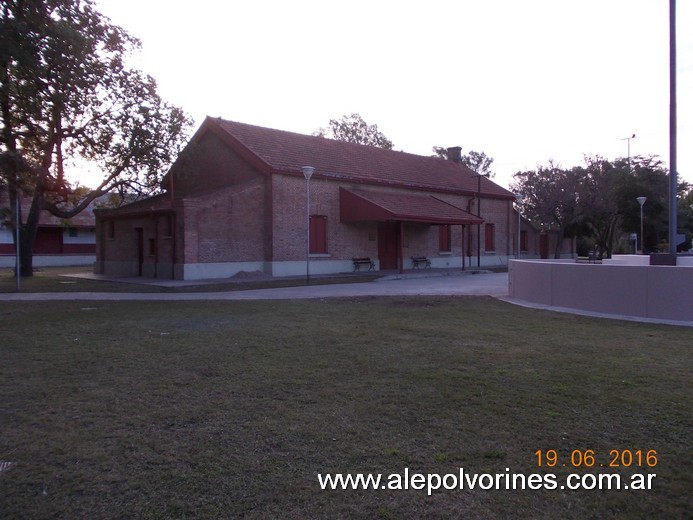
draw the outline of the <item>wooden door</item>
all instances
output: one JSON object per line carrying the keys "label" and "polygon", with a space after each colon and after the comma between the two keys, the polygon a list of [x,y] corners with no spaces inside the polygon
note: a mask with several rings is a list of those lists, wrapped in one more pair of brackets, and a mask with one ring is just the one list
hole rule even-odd
{"label": "wooden door", "polygon": [[381,222],[378,226],[378,255],[381,270],[387,270],[398,269],[398,239],[399,225],[395,222]]}
{"label": "wooden door", "polygon": [[543,259],[548,259],[549,257],[549,251],[548,234],[544,233],[540,235],[540,258]]}
{"label": "wooden door", "polygon": [[144,254],[144,237],[143,228],[136,228],[137,240],[138,267],[138,276],[142,276],[143,272]]}

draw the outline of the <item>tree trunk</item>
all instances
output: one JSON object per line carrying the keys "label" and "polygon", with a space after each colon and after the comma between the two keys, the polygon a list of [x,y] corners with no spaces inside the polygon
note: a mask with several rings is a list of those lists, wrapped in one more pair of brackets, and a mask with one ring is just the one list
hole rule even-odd
{"label": "tree trunk", "polygon": [[30,209],[26,219],[26,223],[20,224],[20,276],[25,277],[33,276],[33,254],[35,241],[39,224],[39,218],[42,206],[42,197],[38,192],[34,192]]}
{"label": "tree trunk", "polygon": [[564,229],[563,227],[559,227],[557,234],[557,239],[554,254],[554,259],[560,259],[561,257],[562,245],[564,234]]}

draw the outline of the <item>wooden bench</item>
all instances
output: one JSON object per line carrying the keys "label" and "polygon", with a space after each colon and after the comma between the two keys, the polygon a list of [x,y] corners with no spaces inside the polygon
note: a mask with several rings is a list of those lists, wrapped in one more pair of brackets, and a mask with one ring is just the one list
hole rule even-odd
{"label": "wooden bench", "polygon": [[353,257],[352,260],[354,267],[354,272],[360,271],[361,266],[369,266],[368,270],[370,271],[374,270],[375,266],[375,262],[368,257]]}
{"label": "wooden bench", "polygon": [[413,264],[413,268],[416,269],[422,266],[429,268],[431,267],[431,260],[424,256],[413,256],[412,255],[411,260]]}
{"label": "wooden bench", "polygon": [[597,256],[594,252],[590,252],[587,257],[584,257],[580,256],[576,257],[576,263],[597,263],[601,264],[602,263],[602,259],[598,257]]}

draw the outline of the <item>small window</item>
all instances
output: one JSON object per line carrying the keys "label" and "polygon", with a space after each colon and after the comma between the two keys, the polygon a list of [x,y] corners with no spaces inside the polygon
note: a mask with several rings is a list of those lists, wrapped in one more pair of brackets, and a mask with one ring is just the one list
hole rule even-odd
{"label": "small window", "polygon": [[485,226],[485,252],[495,252],[495,225],[487,223]]}
{"label": "small window", "polygon": [[521,230],[520,235],[520,250],[525,252],[528,251],[527,240],[527,231],[525,230]]}
{"label": "small window", "polygon": [[311,215],[310,220],[309,237],[310,235],[309,252],[312,254],[327,254],[327,217],[322,215]]}
{"label": "small window", "polygon": [[114,239],[115,237],[115,223],[112,219],[106,223],[107,227],[107,235],[109,239]]}
{"label": "small window", "polygon": [[451,225],[439,225],[439,252],[451,252]]}

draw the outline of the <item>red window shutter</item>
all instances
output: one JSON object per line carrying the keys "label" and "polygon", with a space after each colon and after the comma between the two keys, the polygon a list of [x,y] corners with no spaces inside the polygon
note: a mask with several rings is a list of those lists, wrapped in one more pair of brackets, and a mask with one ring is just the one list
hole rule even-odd
{"label": "red window shutter", "polygon": [[495,228],[494,224],[486,224],[485,229],[485,251],[495,251]]}
{"label": "red window shutter", "polygon": [[310,215],[310,253],[315,254],[327,253],[327,238],[326,227],[327,217],[320,215]]}
{"label": "red window shutter", "polygon": [[444,252],[451,252],[451,229],[450,225],[439,225],[439,251]]}

